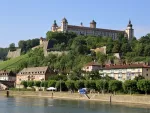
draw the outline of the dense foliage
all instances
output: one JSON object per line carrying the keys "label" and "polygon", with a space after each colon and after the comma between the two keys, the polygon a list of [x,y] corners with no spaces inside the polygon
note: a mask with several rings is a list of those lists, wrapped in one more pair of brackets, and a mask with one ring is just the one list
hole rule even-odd
{"label": "dense foliage", "polygon": [[[23,53],[27,53],[25,55],[2,63],[0,63],[0,69],[6,69],[13,70],[17,72],[26,67],[44,66],[48,66],[55,72],[55,76],[51,76],[49,79],[54,81],[46,81],[42,83],[38,82],[34,82],[30,81],[27,83],[26,82],[22,83],[25,87],[34,85],[37,86],[49,87],[51,86],[56,87],[59,89],[62,85],[62,90],[71,90],[86,87],[91,89],[95,89],[101,92],[111,92],[115,93],[118,92],[131,93],[149,93],[150,89],[149,88],[149,81],[145,81],[141,76],[141,78],[137,78],[133,81],[125,81],[122,85],[122,82],[116,80],[112,80],[112,78],[107,76],[105,78],[101,77],[98,72],[92,72],[86,73],[81,70],[84,65],[89,62],[94,61],[99,62],[103,66],[107,60],[113,62],[116,58],[112,55],[115,53],[122,53],[121,59],[122,63],[129,62],[150,62],[150,45],[149,47],[150,39],[150,33],[142,37],[137,41],[134,37],[130,42],[124,36],[120,34],[117,40],[113,40],[109,37],[93,36],[81,36],[83,35],[77,36],[76,34],[72,33],[47,32],[46,36],[47,40],[53,41],[53,48],[50,48],[50,50],[65,51],[69,53],[60,55],[56,54],[50,54],[46,57],[44,57],[44,53],[42,48],[38,48],[33,50],[31,48],[39,45],[39,39],[36,39],[24,41],[19,41],[19,48],[21,48]],[[107,54],[100,53],[98,52],[96,53],[90,50],[103,46],[107,46],[107,51],[106,49]],[[0,52],[0,57],[3,59],[6,55],[7,49],[2,49],[1,47]],[[12,43],[9,48],[13,50],[15,45]],[[105,81],[102,80],[105,79]]]}
{"label": "dense foliage", "polygon": [[21,48],[22,52],[25,53],[31,49],[32,48],[39,45],[39,39],[31,39],[33,40],[30,39],[28,40],[20,40],[18,44],[19,48]]}
{"label": "dense foliage", "polygon": [[[116,80],[107,80],[103,78],[102,79],[96,80],[65,80],[67,81],[60,80],[56,80],[40,81],[23,81],[22,84],[25,88],[28,87],[33,87],[33,86],[49,88],[47,87],[56,87],[58,91],[76,91],[81,88],[88,88],[89,90],[93,90],[97,91],[101,93],[111,93],[115,94],[117,93],[134,94],[145,94],[143,93],[148,94],[150,93],[150,80],[147,80],[143,79],[138,81],[134,80],[128,80],[124,82],[123,82]],[[44,85],[45,84],[47,85]]]}
{"label": "dense foliage", "polygon": [[8,52],[8,48],[0,48],[0,60],[5,60]]}
{"label": "dense foliage", "polygon": [[[41,49],[37,49],[33,51],[30,49],[33,47],[39,45],[39,39],[28,40],[26,41],[21,40],[18,44],[20,49],[21,48],[23,53],[27,53],[27,58],[23,60],[18,62],[13,69],[18,71],[25,67],[34,66],[48,66],[54,70],[58,71],[62,73],[69,73],[68,77],[76,79],[79,77],[75,75],[80,75],[80,71],[83,65],[94,60],[98,62],[102,65],[110,61],[113,63],[116,59],[112,54],[117,52],[122,53],[122,55],[121,59],[122,63],[129,62],[150,62],[149,44],[150,40],[150,34],[146,34],[148,35],[142,37],[138,40],[137,41],[135,37],[129,42],[123,35],[119,35],[117,40],[111,40],[113,39],[108,37],[94,36],[81,36],[83,35],[78,36],[74,33],[66,33],[52,32],[48,31],[46,35],[47,40],[49,40],[53,42],[53,48],[49,49],[63,51],[68,51],[68,54],[65,54],[61,56],[55,54],[50,54],[46,57],[43,56],[43,50]],[[107,55],[106,55],[102,53],[96,53],[92,51],[90,51],[90,49],[94,49],[98,47],[103,47],[101,46],[106,46]],[[6,54],[5,52],[0,52],[0,53],[3,59],[4,58]],[[9,47],[13,49],[14,45],[13,43],[9,45],[11,46]],[[0,51],[4,51],[1,48]],[[89,79],[88,75],[86,79]]]}

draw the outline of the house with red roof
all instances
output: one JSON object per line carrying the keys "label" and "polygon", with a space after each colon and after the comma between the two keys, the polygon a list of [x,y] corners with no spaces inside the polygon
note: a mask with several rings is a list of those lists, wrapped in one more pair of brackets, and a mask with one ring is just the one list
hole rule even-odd
{"label": "house with red roof", "polygon": [[132,64],[123,64],[105,65],[105,67],[101,70],[99,72],[104,75],[107,75],[116,79],[117,80],[122,80],[120,81],[128,80],[132,80],[137,76],[141,75],[142,76],[146,78],[144,79],[150,79],[150,66],[146,64],[141,63],[143,64],[136,63],[138,64],[134,64],[130,63]]}
{"label": "house with red roof", "polygon": [[101,69],[101,65],[99,63],[95,62],[90,62],[86,64],[82,69],[83,71],[87,72],[96,71]]}

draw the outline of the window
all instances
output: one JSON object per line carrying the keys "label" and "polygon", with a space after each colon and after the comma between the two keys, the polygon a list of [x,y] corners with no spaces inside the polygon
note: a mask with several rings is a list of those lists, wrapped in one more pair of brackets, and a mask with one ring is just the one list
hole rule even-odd
{"label": "window", "polygon": [[146,69],[147,71],[149,70],[147,69]]}
{"label": "window", "polygon": [[148,76],[148,74],[145,75]]}

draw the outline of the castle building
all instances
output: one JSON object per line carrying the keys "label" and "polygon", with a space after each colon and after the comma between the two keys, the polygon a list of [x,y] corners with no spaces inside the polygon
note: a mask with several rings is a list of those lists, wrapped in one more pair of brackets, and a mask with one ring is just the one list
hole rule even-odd
{"label": "castle building", "polygon": [[69,25],[67,19],[65,18],[63,18],[61,22],[61,26],[58,26],[56,22],[56,21],[55,19],[53,26],[52,24],[51,31],[54,32],[74,32],[78,35],[88,35],[101,36],[112,37],[112,39],[116,40],[119,34],[125,34],[123,35],[129,39],[127,40],[131,40],[134,36],[134,29],[132,28],[132,24],[130,20],[129,21],[128,25],[127,26],[126,30],[123,31],[119,30],[104,29],[100,28],[96,28],[96,23],[93,19],[90,23],[90,27],[84,27],[82,22],[80,25],[80,26]]}

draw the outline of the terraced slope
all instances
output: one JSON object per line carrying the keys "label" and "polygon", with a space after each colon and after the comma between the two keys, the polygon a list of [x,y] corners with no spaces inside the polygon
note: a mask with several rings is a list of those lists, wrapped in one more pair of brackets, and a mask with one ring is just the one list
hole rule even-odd
{"label": "terraced slope", "polygon": [[21,61],[26,59],[27,57],[27,55],[22,55],[22,56],[11,59],[3,62],[0,62],[0,70],[4,70],[4,69],[8,70],[12,70],[17,66],[19,65],[16,65],[20,63],[18,62],[22,62]]}

